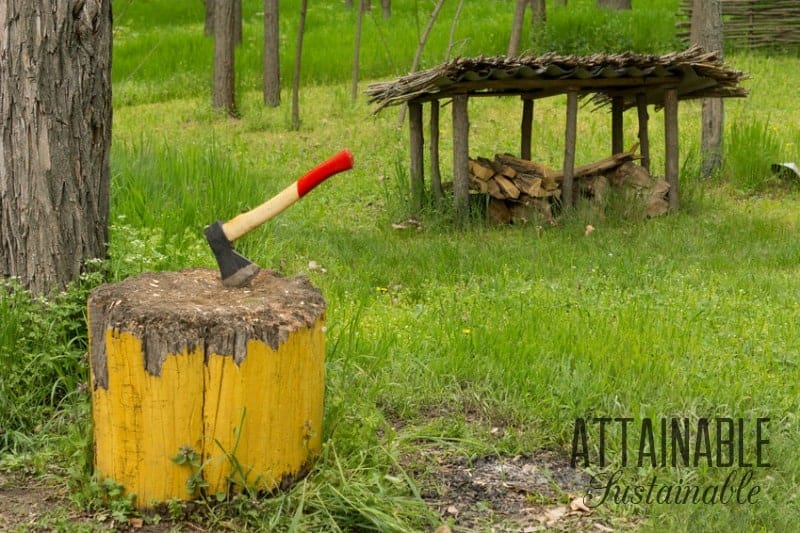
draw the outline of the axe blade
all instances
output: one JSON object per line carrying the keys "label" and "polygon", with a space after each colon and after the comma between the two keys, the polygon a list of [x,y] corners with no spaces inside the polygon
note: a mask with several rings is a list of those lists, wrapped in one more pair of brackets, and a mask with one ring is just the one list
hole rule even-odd
{"label": "axe blade", "polygon": [[259,266],[237,252],[223,231],[221,220],[205,227],[204,234],[214,254],[219,267],[223,285],[227,287],[240,287],[248,283],[259,272]]}

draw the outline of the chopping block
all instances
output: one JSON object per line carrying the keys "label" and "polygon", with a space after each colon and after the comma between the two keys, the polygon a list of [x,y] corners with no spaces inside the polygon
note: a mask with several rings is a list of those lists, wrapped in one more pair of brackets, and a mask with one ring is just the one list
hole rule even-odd
{"label": "chopping block", "polygon": [[324,386],[325,318],[326,304],[320,291],[304,277],[286,278],[267,270],[260,271],[247,288],[230,289],[219,283],[219,272],[205,269],[190,269],[178,272],[145,273],[114,284],[100,286],[88,296],[88,313],[95,475],[100,479],[111,479],[122,486],[126,494],[136,494],[136,507],[143,509],[168,500],[235,492],[243,488],[267,491],[286,487],[307,472],[321,449]]}

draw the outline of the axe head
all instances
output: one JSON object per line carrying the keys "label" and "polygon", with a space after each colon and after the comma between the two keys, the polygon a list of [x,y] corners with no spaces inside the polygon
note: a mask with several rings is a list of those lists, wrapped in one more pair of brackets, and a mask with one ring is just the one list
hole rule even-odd
{"label": "axe head", "polygon": [[223,231],[222,222],[218,221],[205,228],[204,233],[218,263],[223,285],[227,287],[240,287],[248,283],[259,271],[258,266],[237,252]]}

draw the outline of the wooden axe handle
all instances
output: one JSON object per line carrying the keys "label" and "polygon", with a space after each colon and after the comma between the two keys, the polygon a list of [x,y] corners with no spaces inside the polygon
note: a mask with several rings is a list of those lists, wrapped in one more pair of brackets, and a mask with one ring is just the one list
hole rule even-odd
{"label": "wooden axe handle", "polygon": [[314,188],[328,178],[340,172],[351,169],[353,165],[353,156],[349,150],[343,150],[310,171],[272,198],[254,209],[239,215],[222,225],[222,229],[229,241],[232,242],[279,214]]}

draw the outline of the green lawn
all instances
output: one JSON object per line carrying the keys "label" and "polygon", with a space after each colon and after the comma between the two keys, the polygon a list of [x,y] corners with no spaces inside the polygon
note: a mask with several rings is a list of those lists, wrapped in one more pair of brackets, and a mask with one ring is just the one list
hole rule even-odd
{"label": "green lawn", "polygon": [[[349,100],[350,44],[336,37],[355,20],[337,1],[310,5],[299,131],[290,132],[290,94],[284,89],[281,108],[262,108],[258,85],[260,2],[245,1],[245,42],[239,52],[238,120],[217,114],[209,108],[211,42],[202,36],[202,10],[196,1],[115,2],[114,101],[110,275],[113,281],[144,271],[215,265],[202,236],[202,226],[258,204],[343,147],[353,151],[357,165],[236,244],[245,256],[287,275],[307,274],[329,302],[324,452],[312,474],[288,492],[258,500],[241,496],[219,506],[200,505],[197,518],[180,508],[164,518],[188,519],[212,529],[227,527],[321,529],[430,530],[450,520],[458,531],[456,514],[439,515],[422,500],[444,486],[432,457],[469,462],[488,457],[536,457],[546,451],[569,460],[576,418],[631,417],[636,438],[641,419],[727,417],[746,421],[749,432],[757,418],[769,418],[766,452],[770,467],[752,468],[760,492],[753,504],[604,503],[591,518],[611,527],[672,531],[791,531],[798,521],[800,337],[800,197],[797,186],[778,183],[770,176],[769,163],[800,160],[800,74],[796,56],[730,53],[725,60],[750,74],[750,98],[726,102],[726,166],[719,177],[697,179],[700,104],[681,105],[682,209],[676,214],[647,221],[629,220],[614,211],[604,217],[582,206],[553,228],[530,226],[491,228],[476,220],[462,231],[453,227],[450,210],[425,210],[418,227],[394,228],[406,219],[407,129],[398,126],[396,108],[373,115],[364,98]],[[86,421],[63,416],[41,436],[24,440],[0,461],[8,469],[54,461],[71,471],[61,473],[82,505],[97,509],[104,489],[89,479]],[[408,70],[419,28],[426,23],[431,2],[396,2],[391,26],[380,19],[379,4],[365,28],[364,76],[382,80]],[[475,99],[471,104],[471,156],[517,150],[519,100]],[[494,0],[463,9],[459,54],[503,53],[512,2]],[[537,101],[534,158],[557,167],[563,154],[564,100]],[[627,468],[624,475],[635,485],[657,476],[661,484],[714,485],[739,468],[737,467]],[[577,165],[607,156],[609,117],[581,109]],[[284,87],[289,88],[297,2],[281,2]],[[426,67],[444,60],[452,11],[426,52]],[[653,23],[654,13],[673,13],[677,1],[634,2],[634,13]],[[598,424],[589,424],[590,472],[606,480],[616,468],[597,467]],[[670,44],[672,16],[661,16],[650,44],[660,51]],[[654,170],[663,169],[661,111],[653,113]],[[577,494],[557,490],[555,496],[527,495],[529,506],[556,507]],[[87,394],[74,394],[61,404],[86,415]],[[442,120],[443,168],[447,174],[451,124]],[[618,425],[609,432],[609,461],[619,464]],[[617,26],[633,46],[642,41],[625,18]],[[635,139],[634,120],[626,116],[626,139]],[[568,15],[553,8],[553,26]],[[744,445],[754,447],[755,434],[745,434]],[[117,498],[121,516],[132,514]],[[0,331],[5,348],[15,341]]]}

